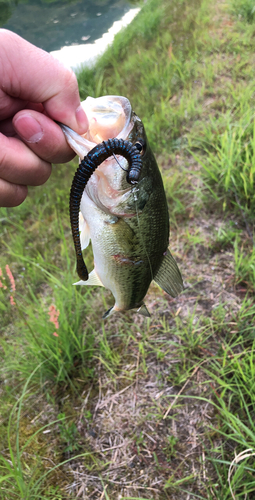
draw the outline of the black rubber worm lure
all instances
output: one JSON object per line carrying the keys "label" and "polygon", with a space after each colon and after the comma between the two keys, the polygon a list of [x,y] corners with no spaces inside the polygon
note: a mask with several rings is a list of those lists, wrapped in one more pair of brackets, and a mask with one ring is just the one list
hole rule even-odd
{"label": "black rubber worm lure", "polygon": [[126,158],[129,164],[129,168],[127,171],[127,182],[131,184],[138,182],[142,166],[142,160],[137,147],[130,142],[122,139],[115,139],[110,139],[99,144],[88,153],[81,162],[74,176],[70,193],[70,215],[72,234],[76,253],[77,265],[77,272],[80,278],[85,281],[88,280],[88,273],[82,254],[79,231],[79,216],[80,204],[83,192],[89,179],[97,167],[106,159],[114,154],[120,155]]}

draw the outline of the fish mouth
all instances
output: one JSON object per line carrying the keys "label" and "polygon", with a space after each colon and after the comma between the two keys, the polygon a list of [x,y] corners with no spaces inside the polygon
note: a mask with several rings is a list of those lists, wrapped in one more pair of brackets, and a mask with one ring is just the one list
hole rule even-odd
{"label": "fish mouth", "polygon": [[81,104],[88,118],[89,123],[89,127],[86,133],[81,136],[65,125],[60,125],[66,137],[68,143],[80,158],[84,158],[92,148],[98,144],[111,138],[127,139],[134,125],[132,118],[132,110],[130,102],[127,98],[120,96],[103,96],[98,98],[88,97]]}
{"label": "fish mouth", "polygon": [[[133,111],[130,102],[126,97],[120,96],[104,96],[97,98],[88,97],[81,104],[88,118],[89,128],[85,134],[80,135],[65,125],[60,124],[69,145],[81,159],[85,158],[91,149],[109,139],[127,139],[133,143],[135,140],[137,132],[137,125],[140,121]],[[107,214],[119,217],[134,217],[134,208],[126,208],[130,197],[131,186],[126,179],[127,175],[128,163],[125,157],[118,155],[116,156],[111,156],[101,163],[90,178],[85,187],[83,196],[88,196],[95,204],[99,208]]]}

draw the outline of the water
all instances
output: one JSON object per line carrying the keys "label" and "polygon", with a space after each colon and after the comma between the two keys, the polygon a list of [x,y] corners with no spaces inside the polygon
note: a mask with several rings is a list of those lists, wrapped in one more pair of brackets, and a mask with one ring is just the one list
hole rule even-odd
{"label": "water", "polygon": [[[58,51],[64,47],[72,47],[90,44],[87,49],[93,48],[93,42],[101,38],[103,34],[109,31],[115,21],[120,19],[129,12],[134,3],[129,2],[125,0],[7,0],[0,0],[0,26],[10,30],[18,34],[35,45],[49,52],[54,51]],[[78,53],[74,48],[72,54]],[[58,57],[58,53],[54,52],[54,56]],[[83,60],[83,55],[77,58]],[[72,65],[68,61],[66,65]]]}

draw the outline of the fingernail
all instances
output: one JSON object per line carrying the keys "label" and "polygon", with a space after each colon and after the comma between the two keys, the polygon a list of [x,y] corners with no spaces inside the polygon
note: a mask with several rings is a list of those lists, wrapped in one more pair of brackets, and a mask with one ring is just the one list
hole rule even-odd
{"label": "fingernail", "polygon": [[78,125],[83,132],[86,132],[88,128],[88,119],[85,112],[82,107],[81,104],[76,110],[76,120]]}
{"label": "fingernail", "polygon": [[43,138],[44,132],[39,122],[31,115],[29,113],[23,114],[13,121],[14,126],[16,130],[22,139],[29,143],[37,143]]}

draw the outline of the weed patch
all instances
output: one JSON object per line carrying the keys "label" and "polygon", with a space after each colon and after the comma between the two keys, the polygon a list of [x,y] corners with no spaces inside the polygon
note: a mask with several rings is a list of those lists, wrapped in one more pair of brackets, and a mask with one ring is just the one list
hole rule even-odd
{"label": "weed patch", "polygon": [[234,15],[246,22],[250,23],[254,23],[255,19],[255,9],[254,2],[251,0],[232,0],[231,3],[231,10]]}

